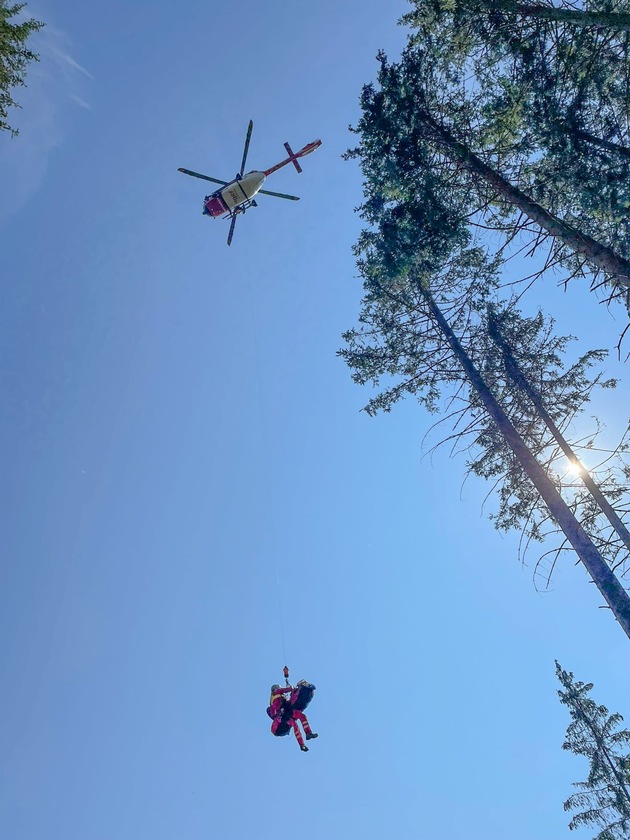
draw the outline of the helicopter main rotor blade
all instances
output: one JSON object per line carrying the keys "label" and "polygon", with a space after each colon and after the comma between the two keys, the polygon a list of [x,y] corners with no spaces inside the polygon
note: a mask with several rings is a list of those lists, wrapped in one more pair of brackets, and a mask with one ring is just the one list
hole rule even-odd
{"label": "helicopter main rotor blade", "polygon": [[227,245],[230,246],[231,244],[234,232],[235,224],[236,224],[237,216],[233,214],[232,218],[228,235],[227,241]]}
{"label": "helicopter main rotor blade", "polygon": [[239,173],[242,177],[244,170],[245,166],[253,127],[253,121],[250,119],[247,132],[242,160],[240,169]]}
{"label": "helicopter main rotor blade", "polygon": [[289,200],[300,200],[299,197],[288,194],[279,193],[261,189],[257,192],[260,194],[264,194]]}
{"label": "helicopter main rotor blade", "polygon": [[183,168],[178,168],[178,172],[179,171],[190,176],[196,177],[202,179],[225,186],[228,182],[221,180],[208,176]]}

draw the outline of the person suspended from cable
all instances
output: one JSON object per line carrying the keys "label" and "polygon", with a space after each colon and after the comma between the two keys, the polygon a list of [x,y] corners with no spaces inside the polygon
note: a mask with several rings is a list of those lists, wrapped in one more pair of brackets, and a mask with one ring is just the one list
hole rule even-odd
{"label": "person suspended from cable", "polygon": [[270,704],[267,709],[267,713],[272,720],[271,731],[273,735],[280,737],[288,734],[292,729],[301,750],[305,752],[309,750],[305,744],[298,723],[302,724],[307,741],[318,737],[318,733],[313,733],[304,711],[312,699],[315,689],[314,685],[304,680],[300,680],[294,688],[289,682],[289,668],[284,666],[285,688],[275,683],[271,688]]}

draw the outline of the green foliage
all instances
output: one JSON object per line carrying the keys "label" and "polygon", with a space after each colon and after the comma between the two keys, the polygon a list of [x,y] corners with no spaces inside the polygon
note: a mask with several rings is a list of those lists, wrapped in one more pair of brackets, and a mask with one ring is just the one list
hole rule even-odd
{"label": "green foliage", "polygon": [[[424,109],[486,163],[556,217],[623,256],[630,256],[630,40],[625,32],[598,27],[577,27],[570,23],[508,13],[509,0],[412,0],[413,11],[402,19],[411,29],[409,45],[396,69],[380,79],[384,97],[389,95],[395,75],[397,91],[415,86],[415,105],[410,96],[405,106],[398,95],[400,114],[407,109]],[[520,216],[514,206],[489,193],[474,176],[469,178],[469,221],[503,233],[505,246],[515,242],[517,232],[528,237],[534,251],[544,245],[549,247],[548,265],[563,265],[569,274],[586,274],[599,283],[599,274],[559,238],[540,237],[538,226]],[[588,12],[630,12],[629,0],[594,0]],[[560,4],[565,11],[572,11],[570,4]],[[430,134],[424,133],[424,142],[431,142]]]}
{"label": "green foliage", "polygon": [[[421,290],[423,285],[430,286],[435,295],[437,289],[446,290],[448,298],[446,308],[456,328],[465,330],[469,312],[466,302],[482,301],[495,281],[495,267],[480,249],[473,248],[457,251],[455,256],[432,261],[430,251],[411,247],[404,234],[394,230],[390,216],[385,214],[381,232],[364,232],[357,248],[361,255],[358,264],[364,280],[365,295],[357,329],[347,331],[343,336],[348,346],[338,352],[353,371],[353,380],[360,384],[384,385],[384,389],[366,405],[366,410],[371,416],[380,410],[389,411],[396,402],[406,395],[412,395],[432,413],[438,410],[442,396],[451,384],[461,385],[465,380],[464,374],[452,360],[451,352],[439,330],[428,315]],[[410,220],[407,235],[414,228]]]}
{"label": "green foliage", "polygon": [[[371,85],[363,89],[364,114],[355,130],[361,141],[347,156],[361,159],[366,199],[359,211],[370,227],[362,232],[355,248],[365,293],[358,327],[343,334],[347,346],[339,352],[351,368],[354,382],[375,386],[380,392],[368,401],[366,412],[390,411],[397,401],[410,394],[430,412],[446,411],[440,422],[452,422],[452,431],[445,439],[455,450],[468,452],[467,470],[491,481],[498,491],[498,509],[492,516],[497,528],[521,528],[527,543],[559,532],[539,494],[501,432],[487,414],[479,394],[470,385],[440,331],[428,313],[422,290],[428,287],[509,418],[599,546],[611,566],[615,564],[624,546],[611,532],[589,494],[561,466],[563,456],[532,402],[508,377],[503,358],[488,333],[486,312],[499,287],[502,258],[492,258],[474,242],[466,214],[469,193],[456,170],[434,165],[441,157],[422,139],[422,130],[410,111],[403,126],[396,117],[401,86],[393,86],[398,74],[381,54],[380,85],[386,80],[388,95]],[[570,338],[553,336],[553,323],[541,315],[527,319],[512,306],[500,305],[497,315],[526,377],[541,390],[551,416],[563,431],[586,406],[595,387],[613,387],[615,383],[590,370],[607,356],[603,350],[593,350],[567,366],[563,357]],[[617,503],[628,489],[623,462],[609,463],[600,477]],[[548,579],[559,552],[567,548],[562,536],[552,561],[540,567]],[[582,446],[595,447],[596,428]]]}
{"label": "green foliage", "polygon": [[[497,175],[497,167],[521,188],[530,186],[532,168],[544,158],[541,138],[527,126],[535,99],[514,69],[524,47],[509,37],[481,44],[478,27],[496,26],[485,14],[469,15],[463,26],[459,17],[471,7],[456,0],[417,1],[414,6],[424,14],[399,62],[393,64],[380,52],[378,82],[364,86],[361,97],[362,116],[353,130],[359,142],[345,156],[359,161],[364,178],[364,200],[358,211],[367,225],[354,248],[365,291],[358,325],[344,334],[346,345],[339,353],[351,368],[354,382],[372,385],[378,392],[365,406],[369,414],[390,410],[397,401],[410,395],[452,428],[445,439],[455,452],[467,452],[467,470],[490,480],[499,490],[495,526],[522,529],[526,544],[556,533],[561,541],[552,551],[551,569],[570,535],[574,541],[577,516],[599,548],[598,563],[623,564],[622,543],[611,530],[591,496],[559,467],[561,452],[535,402],[513,379],[488,329],[488,315],[500,319],[502,330],[524,375],[538,388],[550,416],[563,431],[587,405],[594,388],[615,385],[592,370],[607,354],[597,349],[568,364],[564,358],[569,337],[555,337],[552,322],[541,315],[525,317],[512,302],[499,301],[500,278],[511,252],[531,232],[541,241],[540,228],[518,217],[509,183]],[[607,466],[601,477],[615,502],[627,492],[628,473],[623,461]],[[552,245],[551,260],[573,271],[597,273],[563,241]],[[566,497],[575,517],[564,508],[530,456],[537,457],[552,485]],[[572,183],[572,209],[581,212],[578,184]],[[540,492],[564,519],[560,531]],[[582,445],[595,446],[596,428]]]}
{"label": "green foliage", "polygon": [[588,696],[594,685],[575,681],[572,673],[564,671],[556,661],[556,674],[562,686],[558,693],[561,703],[569,709],[572,721],[568,727],[562,748],[589,759],[589,773],[585,782],[577,783],[578,792],[569,797],[564,804],[565,811],[577,811],[568,826],[573,829],[583,826],[600,829],[593,840],[626,840],[630,835],[630,752],[621,752],[630,746],[630,730],[619,728],[624,719],[617,713],[610,714],[605,706],[598,705]]}
{"label": "green foliage", "polygon": [[[437,426],[451,428],[438,445],[448,444],[453,452],[466,453],[466,470],[490,481],[497,494],[497,508],[490,516],[498,530],[521,529],[525,547],[533,540],[539,542],[553,535],[557,546],[546,553],[536,571],[547,584],[559,553],[570,549],[522,465],[506,441],[502,431],[487,414],[481,396],[470,384],[428,311],[421,289],[429,287],[488,387],[611,567],[623,562],[627,552],[578,478],[568,473],[564,456],[530,398],[509,376],[503,356],[489,335],[486,312],[489,290],[496,288],[498,266],[479,248],[457,249],[434,268],[426,245],[410,243],[410,234],[393,234],[391,215],[386,212],[378,231],[364,232],[357,247],[365,292],[358,327],[343,334],[347,345],[339,353],[352,370],[353,381],[380,389],[366,404],[367,414],[388,411],[404,396],[412,396],[431,413],[443,412]],[[494,313],[524,375],[538,390],[552,420],[565,433],[586,408],[596,387],[610,388],[617,384],[595,370],[608,354],[601,350],[588,351],[571,363],[564,361],[571,336],[555,336],[552,321],[541,314],[527,318],[512,305],[495,305]],[[622,517],[629,484],[622,444],[616,454],[609,453],[599,471],[591,464],[591,474],[602,486],[610,502],[619,504]],[[572,443],[577,453],[597,449],[598,426]],[[413,230],[412,215],[406,219]],[[396,256],[398,246],[405,257]]]}
{"label": "green foliage", "polygon": [[0,130],[9,131],[14,137],[18,132],[8,123],[8,112],[11,107],[20,107],[13,98],[12,91],[16,86],[25,85],[26,68],[31,61],[37,61],[39,57],[26,46],[26,42],[31,34],[41,29],[45,25],[32,18],[19,23],[11,22],[21,11],[25,7],[25,3],[9,4],[8,0],[0,0]]}
{"label": "green foliage", "polygon": [[[588,432],[578,416],[585,411],[597,388],[614,388],[617,383],[595,371],[609,354],[603,350],[589,350],[570,364],[565,359],[572,336],[555,336],[553,319],[545,318],[542,312],[533,317],[524,317],[514,306],[490,307],[489,316],[498,327],[509,350],[508,359],[494,339],[487,322],[480,325],[475,337],[478,343],[479,367],[484,379],[517,429],[605,560],[611,568],[624,567],[628,550],[579,478],[568,467],[567,460],[554,434],[542,417],[532,392],[563,437],[573,437],[571,445],[576,456],[587,460],[590,474],[623,520],[628,514],[629,475],[625,459],[628,448],[623,439],[614,452],[601,453],[597,447],[599,424],[593,419]],[[520,529],[523,535],[525,549],[531,540],[538,542],[561,533],[523,468],[494,423],[481,412],[478,427],[476,454],[467,461],[468,470],[493,482],[498,494],[498,510],[490,516],[499,530]],[[545,553],[536,565],[536,578],[547,586],[559,554],[571,550],[566,540],[560,539],[559,545]],[[575,425],[582,430],[578,440],[570,432]],[[510,373],[515,366],[523,384]],[[471,403],[480,402],[473,392]]]}

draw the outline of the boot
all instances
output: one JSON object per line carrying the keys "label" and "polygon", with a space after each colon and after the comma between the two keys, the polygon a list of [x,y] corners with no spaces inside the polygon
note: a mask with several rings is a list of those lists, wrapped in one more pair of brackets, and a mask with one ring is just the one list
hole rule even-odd
{"label": "boot", "polygon": [[314,739],[318,737],[318,735],[319,734],[310,732],[306,734],[306,740],[309,740]]}
{"label": "boot", "polygon": [[301,751],[309,751],[309,749],[306,745],[302,744],[300,747]]}

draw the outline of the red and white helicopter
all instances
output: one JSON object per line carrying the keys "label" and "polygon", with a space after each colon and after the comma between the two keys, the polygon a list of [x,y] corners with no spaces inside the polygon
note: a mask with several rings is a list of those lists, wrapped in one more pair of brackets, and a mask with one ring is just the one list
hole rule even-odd
{"label": "red and white helicopter", "polygon": [[226,244],[231,243],[238,214],[244,213],[249,207],[257,207],[254,195],[261,194],[292,200],[300,200],[296,196],[261,189],[266,177],[292,162],[298,173],[303,172],[297,160],[316,150],[321,144],[322,140],[316,140],[294,153],[288,143],[283,143],[289,157],[268,169],[263,171],[253,170],[244,175],[244,171],[254,122],[250,120],[247,132],[240,171],[232,181],[227,182],[183,168],[177,169],[182,173],[222,185],[220,189],[204,197],[203,214],[216,218],[220,216],[232,219]]}

